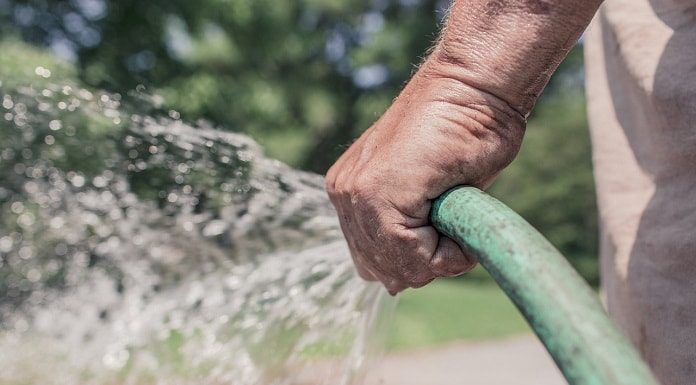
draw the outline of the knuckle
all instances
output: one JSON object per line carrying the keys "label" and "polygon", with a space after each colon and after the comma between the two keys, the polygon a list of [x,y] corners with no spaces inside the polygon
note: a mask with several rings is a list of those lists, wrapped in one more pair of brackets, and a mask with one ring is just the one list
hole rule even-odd
{"label": "knuckle", "polygon": [[325,190],[330,196],[335,195],[336,189],[336,184],[335,177],[331,175],[327,174],[324,181]]}
{"label": "knuckle", "polygon": [[331,179],[330,181],[328,177],[325,183],[327,192],[330,198],[333,202],[345,201],[345,198],[351,196],[351,192],[352,186],[344,179],[340,173]]}
{"label": "knuckle", "polygon": [[439,257],[434,257],[430,262],[430,266],[433,271],[440,275],[446,273],[449,268],[447,261],[443,258]]}
{"label": "knuckle", "polygon": [[341,183],[339,182],[340,171],[335,164],[328,171],[325,177],[324,183],[327,193],[331,196],[336,196],[340,188]]}
{"label": "knuckle", "polygon": [[357,186],[362,189],[373,184],[374,183],[374,179],[371,174],[370,172],[361,172],[356,175],[354,179],[356,186]]}
{"label": "knuckle", "polygon": [[378,181],[372,176],[368,173],[361,173],[354,178],[352,185],[352,195],[358,199],[366,199],[371,197],[375,195],[378,191]]}
{"label": "knuckle", "polygon": [[403,281],[410,287],[419,287],[423,285],[423,283],[428,281],[435,277],[434,273],[432,272],[430,268],[417,253],[409,252],[408,254],[402,255],[400,260],[397,260],[397,273],[401,276]]}
{"label": "knuckle", "polygon": [[398,241],[402,246],[411,250],[415,253],[416,248],[421,242],[421,240],[417,233],[410,231],[403,231],[398,233],[397,238]]}

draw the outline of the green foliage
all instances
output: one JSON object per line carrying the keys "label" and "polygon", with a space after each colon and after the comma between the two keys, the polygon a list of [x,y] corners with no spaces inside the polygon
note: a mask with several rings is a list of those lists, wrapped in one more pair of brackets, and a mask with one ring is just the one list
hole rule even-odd
{"label": "green foliage", "polygon": [[[65,81],[76,81],[77,74],[73,66],[59,59],[45,50],[33,47],[15,39],[7,39],[1,42],[2,55],[0,55],[0,75],[1,85],[7,88],[13,88],[21,84],[33,84],[39,87],[44,84],[48,83],[51,77],[58,78]],[[47,68],[49,72],[44,72]]]}
{"label": "green foliage", "polygon": [[388,347],[392,349],[405,349],[436,345],[457,339],[478,340],[502,337],[531,331],[515,307],[501,290],[494,284],[489,281],[443,279],[436,281],[421,289],[407,291],[401,295],[388,341]]}
{"label": "green foliage", "polygon": [[[202,149],[185,147],[181,148],[142,130],[142,126],[164,119],[169,122],[176,121],[158,106],[157,98],[133,91],[125,99],[119,93],[108,93],[84,85],[71,64],[58,59],[44,51],[10,39],[0,43],[0,49],[4,54],[0,59],[0,91],[3,115],[0,121],[0,141],[3,145],[0,158],[0,180],[4,180],[6,189],[13,187],[10,181],[23,181],[25,171],[38,167],[48,167],[89,179],[107,170],[113,173],[125,173],[132,189],[142,198],[164,203],[169,192],[181,185],[189,184],[200,187],[200,192],[206,192],[210,204],[211,192],[217,191],[221,180],[237,180],[244,185],[248,166],[247,162],[239,160],[233,147],[211,142]],[[179,165],[182,159],[186,160],[185,164]]]}
{"label": "green foliage", "polygon": [[[298,167],[323,172],[358,134],[371,125],[390,103],[434,39],[447,2],[433,0],[414,2],[391,0],[305,0],[290,2],[263,0],[198,1],[178,0],[109,0],[89,2],[72,0],[0,0],[0,31],[4,37],[17,36],[36,44],[64,47],[61,52],[75,55],[78,71],[44,53],[13,42],[4,44],[0,64],[0,75],[7,89],[11,82],[41,81],[27,63],[48,63],[55,78],[78,80],[123,94],[143,83],[148,92],[162,95],[165,108],[178,110],[184,120],[206,119],[225,129],[248,132],[260,141],[270,155]],[[535,225],[580,269],[588,280],[596,282],[597,230],[589,145],[582,94],[582,51],[575,48],[557,72],[532,117],[520,156],[504,173],[491,191]],[[133,174],[133,185],[144,194],[161,194],[148,184],[168,178],[155,167],[144,173]],[[87,131],[78,137],[91,139],[97,146],[99,136],[118,128],[110,122],[91,122],[78,126]],[[107,149],[95,149],[95,154],[108,153]]]}
{"label": "green foliage", "polygon": [[[89,224],[70,236],[84,236],[90,239],[82,244],[65,244],[55,232],[53,219],[63,220],[53,209],[60,207],[62,194],[70,185],[78,190],[87,185],[104,189],[115,180],[126,181],[140,198],[152,200],[162,205],[170,192],[175,192],[180,186],[189,185],[191,192],[200,196],[205,192],[207,198],[200,206],[223,205],[224,194],[217,186],[238,172],[243,180],[245,167],[226,146],[215,143],[203,151],[193,151],[171,145],[169,151],[164,151],[165,139],[143,131],[139,113],[157,118],[163,114],[150,102],[136,96],[129,98],[139,106],[123,105],[121,96],[85,87],[77,77],[77,72],[72,65],[36,48],[14,40],[0,42],[0,124],[0,234],[16,245],[29,244],[33,257],[16,259],[6,248],[0,257],[0,303],[18,302],[33,289],[24,276],[38,263],[45,267],[43,275],[45,284],[50,287],[59,287],[65,283],[63,259],[67,258],[69,248],[85,247],[93,242],[99,229]],[[228,156],[229,161],[225,164],[211,154]],[[175,166],[187,161],[185,173]],[[52,191],[43,196],[43,189]]]}
{"label": "green foliage", "polygon": [[0,161],[5,167],[0,167],[0,179],[4,181],[6,188],[11,187],[8,183],[38,162],[66,170],[72,170],[92,177],[112,160],[115,150],[114,144],[107,138],[121,131],[120,114],[115,111],[111,113],[94,113],[109,109],[105,99],[89,90],[80,87],[73,67],[45,52],[15,41],[0,43],[0,49],[4,54],[0,59],[0,78],[2,82],[0,89],[3,100],[0,139],[3,149]]}
{"label": "green foliage", "polygon": [[[384,108],[410,74],[413,62],[418,61],[436,35],[438,20],[446,3],[433,0],[414,2],[359,0],[310,0],[282,2],[268,0],[196,1],[180,0],[126,1],[8,0],[0,5],[0,30],[39,44],[69,46],[68,53],[75,54],[80,65],[80,77],[90,85],[122,93],[142,83],[151,91],[162,94],[170,107],[179,111],[185,119],[205,118],[227,129],[249,132],[267,147],[272,156],[315,171],[324,172],[351,138],[367,127]],[[286,148],[282,144],[292,136],[292,143]]]}

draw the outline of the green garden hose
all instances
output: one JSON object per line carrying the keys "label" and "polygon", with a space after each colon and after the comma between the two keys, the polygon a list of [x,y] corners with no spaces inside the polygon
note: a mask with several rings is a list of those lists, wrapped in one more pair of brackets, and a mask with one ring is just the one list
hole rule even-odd
{"label": "green garden hose", "polygon": [[571,385],[658,385],[653,375],[634,349],[607,316],[596,295],[565,259],[543,236],[511,209],[478,189],[470,187],[458,187],[444,194],[435,201],[431,213],[431,221],[438,230],[455,240],[464,248],[472,252],[520,310],[543,343]]}

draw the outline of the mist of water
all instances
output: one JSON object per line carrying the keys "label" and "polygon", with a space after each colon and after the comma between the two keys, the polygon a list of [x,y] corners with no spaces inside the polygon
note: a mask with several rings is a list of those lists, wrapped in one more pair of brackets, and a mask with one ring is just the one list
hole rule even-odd
{"label": "mist of water", "polygon": [[365,366],[379,350],[392,304],[383,291],[356,278],[334,214],[324,192],[321,176],[294,170],[265,156],[250,138],[214,128],[203,122],[189,123],[180,120],[178,112],[162,109],[159,99],[138,90],[123,96],[84,88],[73,82],[53,79],[49,68],[36,67],[35,78],[28,82],[0,79],[0,321],[0,384],[358,384]]}

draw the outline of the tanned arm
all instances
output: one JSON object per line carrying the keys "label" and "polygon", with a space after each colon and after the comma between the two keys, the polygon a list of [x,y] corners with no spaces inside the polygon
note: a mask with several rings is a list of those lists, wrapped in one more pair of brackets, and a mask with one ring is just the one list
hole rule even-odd
{"label": "tanned arm", "polygon": [[392,295],[410,287],[421,287],[437,277],[459,275],[471,269],[476,261],[450,239],[437,233],[428,220],[431,201],[450,188],[462,184],[486,188],[517,154],[524,134],[526,119],[550,77],[589,23],[601,2],[564,0],[455,0],[439,41],[423,64],[383,116],[345,152],[326,174],[326,188],[336,209],[358,273],[365,279],[381,281]]}

